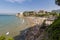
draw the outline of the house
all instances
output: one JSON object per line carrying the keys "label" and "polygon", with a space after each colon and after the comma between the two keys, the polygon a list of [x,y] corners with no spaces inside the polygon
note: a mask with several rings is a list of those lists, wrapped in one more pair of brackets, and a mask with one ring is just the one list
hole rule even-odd
{"label": "house", "polygon": [[50,25],[54,22],[50,20],[46,20],[45,23],[46,26]]}
{"label": "house", "polygon": [[23,17],[23,12],[19,12],[21,13],[17,13],[16,16],[19,17]]}
{"label": "house", "polygon": [[45,26],[48,26],[52,24],[56,18],[54,17],[50,18],[47,18],[45,21]]}

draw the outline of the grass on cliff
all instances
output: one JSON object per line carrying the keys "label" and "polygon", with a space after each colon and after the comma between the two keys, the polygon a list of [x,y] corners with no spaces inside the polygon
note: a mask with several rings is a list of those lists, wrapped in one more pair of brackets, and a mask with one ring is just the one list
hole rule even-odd
{"label": "grass on cliff", "polygon": [[15,40],[11,37],[7,37],[9,36],[2,35],[1,37],[0,35],[0,40]]}
{"label": "grass on cliff", "polygon": [[47,30],[48,35],[48,39],[51,40],[60,40],[60,17],[57,17],[59,18],[55,20],[52,25],[49,26]]}

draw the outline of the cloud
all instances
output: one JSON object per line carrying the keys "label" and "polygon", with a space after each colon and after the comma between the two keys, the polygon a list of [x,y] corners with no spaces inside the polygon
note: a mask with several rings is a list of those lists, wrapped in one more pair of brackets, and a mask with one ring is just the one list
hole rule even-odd
{"label": "cloud", "polygon": [[22,3],[26,1],[32,1],[30,0],[5,0],[9,2],[16,3],[14,2]]}

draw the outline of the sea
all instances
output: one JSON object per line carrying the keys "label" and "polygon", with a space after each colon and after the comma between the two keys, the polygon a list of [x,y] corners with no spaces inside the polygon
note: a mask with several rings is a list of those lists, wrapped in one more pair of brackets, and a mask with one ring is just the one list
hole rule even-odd
{"label": "sea", "polygon": [[0,37],[2,35],[6,35],[7,32],[9,32],[9,36],[15,36],[19,34],[22,29],[26,28],[27,24],[28,24],[26,20],[23,18],[17,17],[14,15],[0,15]]}

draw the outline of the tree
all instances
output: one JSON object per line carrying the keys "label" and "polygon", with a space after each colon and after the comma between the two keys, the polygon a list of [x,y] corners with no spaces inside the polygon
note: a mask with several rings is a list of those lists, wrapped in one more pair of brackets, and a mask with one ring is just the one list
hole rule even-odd
{"label": "tree", "polygon": [[60,0],[55,0],[55,3],[60,6]]}

